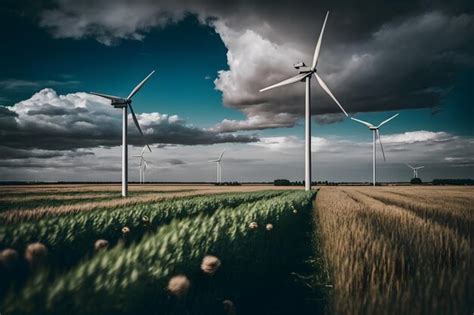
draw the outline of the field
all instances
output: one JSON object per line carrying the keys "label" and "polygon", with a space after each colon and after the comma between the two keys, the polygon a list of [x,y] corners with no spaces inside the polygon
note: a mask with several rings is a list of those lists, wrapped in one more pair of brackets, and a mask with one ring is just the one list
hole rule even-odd
{"label": "field", "polygon": [[470,314],[474,311],[473,284],[474,189],[461,187],[324,187],[312,192],[301,191],[301,187],[286,188],[256,185],[229,187],[202,185],[131,185],[129,198],[121,199],[118,185],[36,185],[0,187],[0,273],[1,314],[332,314]]}
{"label": "field", "polygon": [[472,266],[474,226],[474,192],[472,188],[432,187],[343,187],[339,188],[322,188],[316,202],[317,218],[332,285],[332,314],[472,314],[474,307],[474,287],[473,280],[474,270]]}

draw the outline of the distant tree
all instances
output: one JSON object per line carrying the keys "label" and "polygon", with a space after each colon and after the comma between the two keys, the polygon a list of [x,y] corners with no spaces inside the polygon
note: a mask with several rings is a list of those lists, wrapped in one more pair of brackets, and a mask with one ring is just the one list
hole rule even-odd
{"label": "distant tree", "polygon": [[285,179],[277,179],[275,180],[274,181],[274,186],[290,186],[291,184],[289,180]]}
{"label": "distant tree", "polygon": [[419,178],[412,178],[410,182],[412,184],[422,184],[422,180]]}
{"label": "distant tree", "polygon": [[432,182],[433,185],[474,185],[474,179],[434,179]]}

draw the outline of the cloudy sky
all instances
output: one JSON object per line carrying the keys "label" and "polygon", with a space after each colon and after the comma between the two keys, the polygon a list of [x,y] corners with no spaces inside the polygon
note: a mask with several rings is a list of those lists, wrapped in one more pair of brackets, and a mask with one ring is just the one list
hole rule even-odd
{"label": "cloudy sky", "polygon": [[[293,64],[299,61],[310,63],[326,11],[330,10],[317,71],[350,115],[376,124],[396,113],[401,115],[380,129],[387,160],[383,161],[378,147],[378,178],[383,181],[409,181],[412,173],[403,163],[422,165],[421,179],[474,177],[474,129],[472,124],[474,95],[474,6],[471,1],[344,1],[247,1],[67,0],[21,1],[5,0],[0,5],[0,30],[2,41],[0,55],[0,180],[75,181],[119,181],[121,165],[121,112],[103,99],[86,93],[92,91],[124,96],[154,68],[157,72],[134,98],[133,105],[145,135],[141,138],[129,116],[130,179],[138,180],[138,160],[132,156],[139,153],[143,144],[149,143],[154,151],[148,154],[147,180],[160,181],[213,181],[216,167],[208,162],[224,150],[223,175],[225,181],[269,181],[278,178],[302,180],[304,172],[304,84],[300,83],[261,93],[260,89],[296,74]],[[321,89],[316,80],[312,80],[313,142],[313,176],[315,180],[344,181],[368,181],[371,177],[371,134],[367,128],[344,117],[338,107]]]}

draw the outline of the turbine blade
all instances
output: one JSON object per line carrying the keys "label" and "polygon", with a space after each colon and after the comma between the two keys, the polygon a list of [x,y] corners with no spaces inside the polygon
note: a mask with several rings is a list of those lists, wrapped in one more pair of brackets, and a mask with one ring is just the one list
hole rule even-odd
{"label": "turbine blade", "polygon": [[360,123],[365,125],[370,128],[371,128],[375,127],[371,124],[365,121],[361,120],[351,117],[350,116],[351,120],[353,120]]}
{"label": "turbine blade", "polygon": [[329,13],[329,11],[328,10],[322,27],[318,41],[316,46],[315,51],[313,58],[312,67],[311,67],[313,71],[314,71],[317,65],[318,60],[321,46],[323,36],[325,28]]}
{"label": "turbine blade", "polygon": [[409,168],[414,169],[414,167],[409,164],[406,164]]}
{"label": "turbine blade", "polygon": [[342,106],[329,89],[325,83],[316,72],[314,74],[316,77],[320,85],[323,89],[335,102],[346,116],[347,117],[349,117],[347,113],[343,107]]}
{"label": "turbine blade", "polygon": [[226,150],[224,149],[222,153],[220,155],[218,159],[219,162],[222,158]]}
{"label": "turbine blade", "polygon": [[132,115],[132,117],[136,126],[138,129],[141,135],[143,136],[143,133],[137,119],[133,109],[131,105],[132,104],[128,104]]}
{"label": "turbine blade", "polygon": [[378,125],[377,128],[379,128],[383,125],[385,124],[399,115],[399,113],[398,113],[393,116],[387,119]]}
{"label": "turbine blade", "polygon": [[416,169],[421,169],[425,167],[423,166],[419,166],[421,167],[417,167]]}
{"label": "turbine blade", "polygon": [[137,85],[132,91],[127,98],[127,100],[131,99],[141,88],[145,83],[155,72],[155,70],[153,70],[150,74]]}
{"label": "turbine blade", "polygon": [[141,155],[143,155],[144,154],[146,149],[148,148],[149,152],[152,152],[151,149],[147,143],[142,149],[141,151]]}
{"label": "turbine blade", "polygon": [[88,94],[90,94],[104,98],[108,99],[112,101],[117,100],[122,100],[122,98],[117,96],[109,95],[100,93],[92,92],[88,92]]}
{"label": "turbine blade", "polygon": [[311,73],[302,73],[280,82],[265,88],[261,89],[260,92],[266,91],[274,88],[290,84],[297,82],[301,80],[309,75],[311,75]]}
{"label": "turbine blade", "polygon": [[376,133],[380,144],[383,155],[384,161],[386,161],[384,150],[381,140],[379,131],[380,130],[376,129]]}

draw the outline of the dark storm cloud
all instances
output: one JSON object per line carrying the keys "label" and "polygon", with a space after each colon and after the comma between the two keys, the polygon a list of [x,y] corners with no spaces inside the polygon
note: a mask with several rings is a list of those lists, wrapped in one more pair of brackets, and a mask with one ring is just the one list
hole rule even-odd
{"label": "dark storm cloud", "polygon": [[[24,150],[37,149],[45,150],[44,157],[63,155],[51,151],[72,150],[84,148],[108,147],[121,145],[121,117],[120,112],[116,110],[105,101],[97,97],[84,93],[76,93],[65,95],[57,95],[53,89],[45,89],[33,95],[30,99],[20,102],[9,108],[0,106],[0,142],[2,146],[16,149],[14,154],[25,154]],[[179,117],[156,113],[145,113],[137,115],[145,135],[141,138],[129,116],[129,143],[133,145],[154,144],[182,144],[189,145],[202,144],[252,142],[258,139],[241,135],[221,134],[185,124]],[[34,157],[35,153],[31,153],[29,157]]]}
{"label": "dark storm cloud", "polygon": [[0,145],[0,150],[2,159],[17,159],[15,160],[32,158],[41,159],[46,159],[60,157],[78,157],[94,155],[94,153],[87,151],[80,151],[76,150],[70,151],[65,151],[43,150],[34,150],[13,148],[6,146]]}
{"label": "dark storm cloud", "polygon": [[174,159],[175,158],[171,159],[166,159],[162,161],[171,165],[183,165],[188,164],[184,161],[179,159]]}
{"label": "dark storm cloud", "polygon": [[[293,126],[303,112],[303,84],[298,84],[259,94],[259,89],[295,74],[292,64],[300,60],[310,62],[326,9],[331,10],[319,62],[319,73],[349,112],[392,110],[410,108],[432,108],[439,105],[452,86],[460,68],[473,66],[474,44],[472,36],[474,32],[473,6],[470,1],[445,2],[429,1],[393,1],[381,3],[376,1],[320,1],[316,3],[307,1],[154,1],[150,0],[132,1],[86,1],[58,0],[55,4],[41,11],[41,25],[49,30],[57,38],[77,38],[92,37],[107,45],[117,44],[124,39],[142,40],[152,28],[165,26],[178,21],[188,14],[195,14],[201,21],[214,27],[228,49],[229,70],[221,71],[215,81],[216,88],[222,92],[225,105],[242,111],[248,118],[243,121],[227,120],[215,126],[215,130],[226,132]],[[340,109],[313,83],[313,115],[337,113]],[[107,11],[107,19],[102,18]]]}

